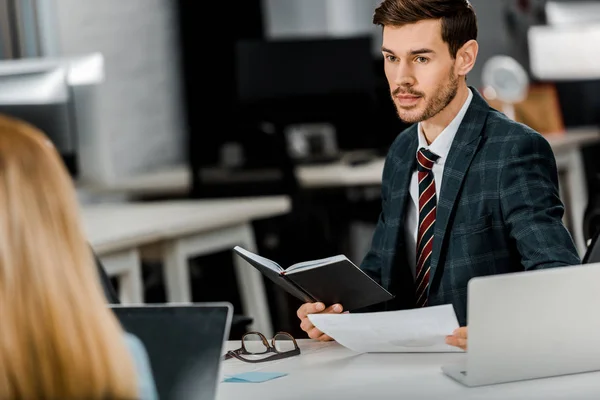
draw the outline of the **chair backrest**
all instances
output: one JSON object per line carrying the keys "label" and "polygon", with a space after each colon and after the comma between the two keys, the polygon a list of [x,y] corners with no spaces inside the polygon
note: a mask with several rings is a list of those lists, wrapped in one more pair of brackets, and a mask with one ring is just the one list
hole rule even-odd
{"label": "chair backrest", "polygon": [[590,240],[590,242],[582,260],[582,264],[595,263],[600,262],[600,229],[596,231],[596,232]]}
{"label": "chair backrest", "polygon": [[106,272],[99,257],[92,251],[95,262],[97,270],[101,285],[107,301],[110,304],[121,304],[118,296],[107,273]]}

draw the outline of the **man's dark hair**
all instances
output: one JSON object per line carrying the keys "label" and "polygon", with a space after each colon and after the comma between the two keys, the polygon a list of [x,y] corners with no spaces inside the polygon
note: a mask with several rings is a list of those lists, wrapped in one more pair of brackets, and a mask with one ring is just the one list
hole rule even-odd
{"label": "man's dark hair", "polygon": [[454,59],[458,51],[468,40],[476,40],[478,31],[476,15],[472,6],[468,0],[383,0],[375,10],[373,17],[373,23],[382,26],[401,26],[425,20],[441,20],[442,32],[442,40],[448,44],[450,54]]}

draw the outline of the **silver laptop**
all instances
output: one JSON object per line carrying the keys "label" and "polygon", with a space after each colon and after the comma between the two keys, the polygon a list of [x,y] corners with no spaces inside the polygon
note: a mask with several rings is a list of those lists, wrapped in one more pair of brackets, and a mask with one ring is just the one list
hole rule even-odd
{"label": "silver laptop", "polygon": [[229,337],[233,313],[233,306],[226,302],[175,304],[115,305],[109,306],[115,313],[125,330],[137,336],[144,344],[148,354],[158,393],[160,399],[187,400],[192,399],[215,400],[220,379],[221,357],[225,349],[225,344]]}
{"label": "silver laptop", "polygon": [[466,386],[477,386],[578,373],[600,370],[600,279],[600,263],[589,264],[474,278],[468,284],[468,349],[462,364],[442,366],[443,372]]}

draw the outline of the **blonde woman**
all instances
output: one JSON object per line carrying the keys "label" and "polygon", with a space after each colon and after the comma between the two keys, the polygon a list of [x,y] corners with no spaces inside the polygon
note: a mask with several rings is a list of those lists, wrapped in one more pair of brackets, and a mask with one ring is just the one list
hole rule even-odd
{"label": "blonde woman", "polygon": [[145,350],[138,339],[124,333],[112,312],[108,309],[99,281],[91,251],[86,241],[79,218],[78,203],[72,181],[55,149],[43,133],[27,123],[0,115],[0,399],[59,399],[63,400],[78,399],[153,399],[157,397]]}

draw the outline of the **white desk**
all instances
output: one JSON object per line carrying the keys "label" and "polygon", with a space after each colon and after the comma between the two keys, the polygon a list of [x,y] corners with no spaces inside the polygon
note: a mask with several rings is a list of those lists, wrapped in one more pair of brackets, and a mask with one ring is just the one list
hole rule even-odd
{"label": "white desk", "polygon": [[[356,354],[334,342],[321,343],[302,338],[299,342],[302,352],[300,356],[262,364],[249,364],[234,359],[221,362],[222,374],[232,374],[255,370],[289,373],[286,376],[262,383],[219,383],[217,400],[279,400],[333,399],[356,400],[374,399],[447,400],[554,400],[596,400],[600,398],[600,373],[596,372],[472,388],[464,387],[441,372],[441,365],[457,361],[467,355],[460,353],[436,354]],[[230,341],[227,345],[228,349],[239,348],[239,341]]]}
{"label": "white desk", "polygon": [[560,196],[565,204],[565,224],[570,230],[579,253],[583,257],[587,248],[584,236],[583,226],[585,210],[588,204],[588,187],[581,149],[587,145],[600,143],[600,130],[583,130],[562,135],[550,135],[546,136],[554,152],[559,172],[559,182]]}
{"label": "white desk", "polygon": [[[189,169],[184,165],[164,169],[150,173],[124,179],[109,185],[92,185],[81,183],[80,187],[92,193],[125,195],[134,198],[156,196],[184,195],[189,193],[191,179]],[[352,166],[341,162],[334,162],[330,164],[308,165],[297,167],[296,171],[300,184],[303,188],[324,188],[375,185],[380,185],[384,162],[383,156],[371,162],[356,166]]]}
{"label": "white desk", "polygon": [[[164,266],[168,302],[191,302],[188,261],[190,257],[231,249],[238,244],[252,251],[257,251],[251,221],[271,217],[287,213],[291,208],[290,199],[284,196],[274,196],[238,199],[171,201],[140,203],[115,203],[83,206],[83,220],[88,239],[101,260],[109,276],[119,276],[121,295],[123,303],[143,303],[143,291],[140,269],[140,259],[159,257]],[[237,280],[245,315],[254,318],[253,328],[269,334],[273,331],[261,274],[239,257],[234,256]]]}
{"label": "white desk", "polygon": [[[573,236],[576,246],[582,256],[586,249],[583,231],[583,219],[588,200],[588,194],[585,174],[580,149],[586,145],[600,142],[600,131],[593,129],[579,129],[558,135],[546,135],[555,155],[559,171],[561,197],[566,205],[565,221]],[[328,165],[301,166],[296,169],[298,178],[301,186],[309,189],[366,186],[376,186],[381,184],[384,159],[380,158],[365,164],[354,166],[339,162]],[[126,179],[109,186],[97,186],[85,187],[93,192],[122,194],[133,197],[140,197],[154,195],[172,195],[189,193],[190,177],[189,170],[184,165],[148,174]]]}

